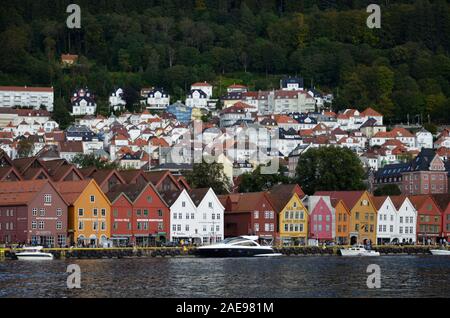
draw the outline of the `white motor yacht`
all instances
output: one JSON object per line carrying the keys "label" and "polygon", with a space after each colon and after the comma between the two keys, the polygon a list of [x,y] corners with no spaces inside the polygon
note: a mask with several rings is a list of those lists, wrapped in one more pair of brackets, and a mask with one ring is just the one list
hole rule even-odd
{"label": "white motor yacht", "polygon": [[46,253],[42,252],[43,247],[41,246],[37,246],[33,247],[26,247],[22,248],[22,251],[15,254],[18,259],[21,260],[53,260],[54,256],[50,253]]}
{"label": "white motor yacht", "polygon": [[371,250],[367,250],[363,245],[355,245],[350,248],[342,249],[340,249],[340,251],[342,256],[380,256],[380,253],[376,251]]}
{"label": "white motor yacht", "polygon": [[434,250],[430,250],[430,251],[432,255],[441,256],[450,256],[450,251],[446,249],[432,249]]}
{"label": "white motor yacht", "polygon": [[282,254],[275,253],[272,247],[268,246],[262,246],[257,243],[258,237],[256,236],[239,236],[241,237],[230,238],[226,239],[220,243],[208,246],[202,246],[197,249],[197,255],[203,257],[219,257],[223,258],[228,257],[266,257],[281,256]]}

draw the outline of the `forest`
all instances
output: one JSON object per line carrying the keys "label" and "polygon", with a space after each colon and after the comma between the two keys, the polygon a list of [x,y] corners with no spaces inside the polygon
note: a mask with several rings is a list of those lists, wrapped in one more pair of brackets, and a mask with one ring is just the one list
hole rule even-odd
{"label": "forest", "polygon": [[[354,0],[76,0],[81,9],[81,29],[68,29],[66,7],[76,1],[56,0],[17,0],[1,1],[0,20],[0,85],[53,85],[57,100],[55,112],[67,112],[69,97],[76,88],[87,86],[95,93],[101,105],[106,105],[107,97],[115,86],[138,92],[142,87],[163,86],[173,95],[172,101],[183,99],[192,82],[209,81],[216,86],[215,95],[220,98],[229,84],[242,83],[255,90],[277,88],[282,75],[296,75],[304,77],[307,86],[335,95],[334,111],[351,107],[362,109],[370,106],[385,114],[388,124],[406,122],[408,117],[413,121],[422,118],[438,124],[450,123],[450,3],[445,0],[398,0],[394,1]],[[371,3],[381,4],[382,24],[380,29],[368,29],[366,6]],[[80,58],[77,65],[69,69],[62,68],[60,57],[64,53],[78,54]],[[100,106],[99,111],[105,111],[105,106]]]}

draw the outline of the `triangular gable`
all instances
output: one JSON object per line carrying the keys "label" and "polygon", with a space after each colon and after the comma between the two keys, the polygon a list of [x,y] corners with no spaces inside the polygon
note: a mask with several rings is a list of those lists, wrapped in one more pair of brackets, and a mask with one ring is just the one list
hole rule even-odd
{"label": "triangular gable", "polygon": [[106,200],[109,205],[111,205],[111,203],[109,199],[106,195],[101,189],[100,187],[94,179],[91,179],[90,181],[83,190],[78,197],[74,202],[73,206],[77,205],[79,199],[80,200],[84,195],[84,193],[89,186],[90,184],[94,184],[95,188],[97,188],[98,191],[102,197]]}
{"label": "triangular gable", "polygon": [[[8,168],[6,166],[4,171],[2,175],[0,175],[0,181],[23,181],[23,178],[19,172],[15,167],[12,166]],[[11,178],[12,174],[15,177]],[[2,168],[0,168],[0,169],[4,169]]]}

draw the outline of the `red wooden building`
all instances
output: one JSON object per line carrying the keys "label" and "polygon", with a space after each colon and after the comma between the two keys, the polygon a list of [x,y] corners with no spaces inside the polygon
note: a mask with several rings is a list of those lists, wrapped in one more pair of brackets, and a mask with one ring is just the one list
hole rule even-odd
{"label": "red wooden building", "polygon": [[224,234],[225,238],[230,237],[234,237],[244,235],[255,235],[260,237],[261,239],[270,241],[277,239],[278,218],[274,208],[271,204],[267,197],[267,193],[263,192],[255,193],[244,193],[219,196],[219,199],[225,208],[224,229]]}
{"label": "red wooden building", "polygon": [[145,246],[154,245],[158,242],[165,242],[168,238],[170,227],[170,219],[169,208],[152,184],[137,183],[128,185],[117,185],[107,194],[112,204],[111,209],[111,236],[116,245],[132,245]]}
{"label": "red wooden building", "polygon": [[410,201],[414,206],[417,211],[417,238],[416,242],[419,244],[426,244],[431,241],[432,245],[440,240],[442,232],[442,217],[440,209],[431,195],[417,195],[415,196],[409,196]]}
{"label": "red wooden building", "polygon": [[448,243],[450,240],[450,194],[436,194],[432,196],[434,200],[440,208],[442,217],[442,224],[441,235]]}

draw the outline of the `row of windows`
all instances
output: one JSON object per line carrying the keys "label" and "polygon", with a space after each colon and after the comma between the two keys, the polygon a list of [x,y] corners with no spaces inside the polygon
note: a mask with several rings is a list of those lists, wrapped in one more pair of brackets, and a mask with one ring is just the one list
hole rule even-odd
{"label": "row of windows", "polygon": [[[10,231],[14,230],[14,223],[12,222],[8,222],[4,223],[4,228],[6,231]],[[0,230],[2,230],[2,223],[0,223]]]}
{"label": "row of windows", "polygon": [[304,218],[304,211],[285,211],[285,220],[303,220]]}
{"label": "row of windows", "polygon": [[[79,221],[78,224],[78,230],[82,231],[83,230],[85,229],[84,221]],[[100,228],[98,228],[98,223],[99,222],[96,221],[92,222],[92,230],[96,231]],[[105,231],[106,229],[106,222],[102,221],[101,224],[101,228],[100,226],[101,231]]]}
{"label": "row of windows", "polygon": [[[313,226],[314,232],[319,232],[323,231],[323,225],[321,224],[316,224]],[[326,231],[329,232],[330,230],[330,225],[327,224],[326,227]]]}
{"label": "row of windows", "polygon": [[421,224],[420,227],[420,232],[425,233],[439,233],[440,231],[439,226],[437,225],[429,225]]}
{"label": "row of windows", "polygon": [[365,233],[369,233],[367,232],[373,233],[374,231],[374,226],[373,224],[369,225],[371,226],[367,225],[360,226],[360,224],[355,224],[355,231],[359,232],[360,228],[362,229],[360,230],[364,230]]}
{"label": "row of windows", "polygon": [[[32,216],[38,216],[38,212],[39,212],[39,216],[44,217],[46,214],[46,209],[44,208],[42,208],[38,210],[37,208],[33,208],[32,211]],[[59,217],[61,217],[63,213],[63,210],[61,208],[57,208],[56,211],[56,215]]]}
{"label": "row of windows", "polygon": [[[275,215],[274,211],[265,211],[264,214],[264,218],[267,219],[275,219]],[[254,219],[259,219],[260,217],[260,212],[258,211],[254,211]]]}
{"label": "row of windows", "polygon": [[[265,223],[264,226],[264,231],[267,232],[273,232],[275,228],[273,223]],[[255,223],[254,228],[255,232],[259,232],[260,230],[260,225],[259,223]]]}
{"label": "row of windows", "polygon": [[[374,213],[365,213],[364,218],[367,222],[369,219],[370,217],[370,221],[374,221]],[[355,212],[355,220],[360,220],[360,214],[359,212]]]}
{"label": "row of windows", "polygon": [[414,224],[415,222],[414,223],[414,218],[412,217],[404,217],[406,218],[401,217],[400,216],[399,221],[402,225],[404,219],[405,222],[403,223],[409,223]]}
{"label": "row of windows", "polygon": [[338,216],[338,221],[342,221],[346,222],[347,220],[347,214],[345,213],[339,213]]}
{"label": "row of windows", "polygon": [[284,227],[284,231],[287,232],[303,232],[304,230],[304,225],[302,224],[285,224]]}
{"label": "row of windows", "polygon": [[[5,215],[3,216],[10,217],[14,216],[14,211],[13,209],[9,210],[11,209],[6,209],[5,211]],[[2,216],[2,212],[0,209],[0,216]]]}
{"label": "row of windows", "polygon": [[399,233],[402,234],[403,234],[403,228],[404,230],[404,234],[415,234],[414,231],[414,227],[399,227]]}
{"label": "row of windows", "polygon": [[423,222],[430,222],[431,219],[433,219],[435,223],[438,223],[440,220],[439,216],[434,216],[433,218],[429,215],[420,215],[420,221]]}
{"label": "row of windows", "polygon": [[347,232],[347,226],[345,225],[338,225],[338,232],[342,233],[343,232]]}
{"label": "row of windows", "polygon": [[[136,211],[136,215],[139,216],[148,216],[149,214],[149,210],[147,209],[137,209]],[[117,208],[113,209],[113,216],[117,218],[118,216],[119,218],[119,212]],[[157,214],[158,212],[158,217],[163,217],[163,211],[160,209],[158,209]],[[130,217],[132,216],[132,212],[131,210],[127,210],[127,214],[129,218]]]}
{"label": "row of windows", "polygon": [[[31,228],[34,230],[38,229],[40,230],[44,230],[45,228],[45,221],[41,221],[37,222],[38,221],[32,221]],[[56,224],[56,230],[62,230],[63,226],[62,221],[57,221]]]}
{"label": "row of windows", "polygon": [[[79,208],[81,209],[78,209],[78,215],[79,217],[83,217],[84,216],[84,212],[85,212],[83,208]],[[92,209],[92,215],[95,217],[99,216],[98,215],[98,210],[99,209],[96,208]],[[104,217],[106,216],[106,209],[102,208],[101,211],[101,216]]]}
{"label": "row of windows", "polygon": [[[314,221],[322,222],[323,220],[323,215],[314,215],[313,218]],[[326,215],[326,222],[330,222],[331,221],[331,217],[330,215]]]}
{"label": "row of windows", "polygon": [[[37,245],[44,244],[45,242],[46,245],[53,246],[54,244],[54,237],[50,236],[46,237],[44,237],[42,241],[40,236],[32,236],[31,241],[33,245]],[[60,246],[65,246],[66,244],[66,237],[63,233],[61,236],[61,234],[57,236],[57,244]]]}

